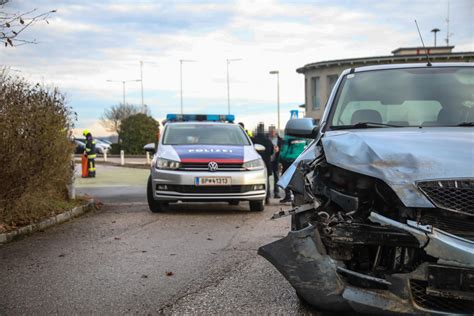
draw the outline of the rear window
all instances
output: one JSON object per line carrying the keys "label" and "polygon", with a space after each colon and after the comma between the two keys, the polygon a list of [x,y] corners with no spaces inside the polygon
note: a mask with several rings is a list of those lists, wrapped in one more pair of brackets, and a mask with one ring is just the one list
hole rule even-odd
{"label": "rear window", "polygon": [[224,124],[169,124],[165,130],[162,143],[165,145],[215,145],[213,144],[222,145],[251,145],[244,131],[238,125]]}

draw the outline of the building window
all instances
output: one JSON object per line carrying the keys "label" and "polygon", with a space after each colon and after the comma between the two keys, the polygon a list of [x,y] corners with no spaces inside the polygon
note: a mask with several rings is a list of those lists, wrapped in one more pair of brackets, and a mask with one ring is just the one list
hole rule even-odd
{"label": "building window", "polygon": [[328,99],[330,95],[335,84],[336,84],[338,77],[338,75],[331,75],[327,76],[327,93]]}
{"label": "building window", "polygon": [[320,89],[320,78],[318,77],[315,77],[311,78],[311,87],[312,105],[312,109],[315,110],[319,110],[321,105],[320,104],[320,94],[321,96]]}

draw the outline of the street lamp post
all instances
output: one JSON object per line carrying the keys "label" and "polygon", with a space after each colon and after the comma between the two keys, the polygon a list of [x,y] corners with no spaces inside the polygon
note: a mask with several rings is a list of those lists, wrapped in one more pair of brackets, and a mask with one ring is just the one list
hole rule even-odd
{"label": "street lamp post", "polygon": [[125,106],[126,98],[126,93],[125,84],[128,82],[138,82],[142,81],[139,79],[135,79],[137,80],[107,80],[107,82],[118,82],[122,83],[123,89],[123,103]]}
{"label": "street lamp post", "polygon": [[142,109],[146,115],[146,111],[144,103],[144,97],[143,80],[143,61],[140,61],[140,74],[141,92],[141,101]]}
{"label": "street lamp post", "polygon": [[278,133],[280,133],[280,93],[279,76],[279,71],[277,70],[273,71],[268,72],[273,75],[276,74],[277,76],[277,123]]}
{"label": "street lamp post", "polygon": [[230,114],[230,88],[229,71],[229,64],[234,61],[239,61],[243,59],[239,58],[236,58],[234,59],[229,59],[225,60],[227,61],[227,96],[228,110],[228,114]]}
{"label": "street lamp post", "polygon": [[147,114],[147,106],[144,101],[144,83],[143,72],[143,68],[144,64],[150,64],[155,65],[158,63],[147,61],[139,61],[140,65],[140,72],[141,90],[141,101],[142,109],[143,113]]}
{"label": "street lamp post", "polygon": [[181,59],[180,62],[180,98],[181,114],[183,114],[183,76],[182,67],[184,62],[195,62],[195,60],[189,60]]}
{"label": "street lamp post", "polygon": [[434,33],[434,45],[436,48],[437,44],[437,32],[441,31],[440,30],[439,28],[435,28],[430,31]]}

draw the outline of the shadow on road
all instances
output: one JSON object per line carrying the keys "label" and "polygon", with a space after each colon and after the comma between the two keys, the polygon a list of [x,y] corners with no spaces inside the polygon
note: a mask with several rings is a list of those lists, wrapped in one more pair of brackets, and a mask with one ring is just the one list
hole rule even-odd
{"label": "shadow on road", "polygon": [[226,215],[247,214],[249,213],[257,215],[258,213],[250,212],[248,202],[241,202],[238,206],[230,205],[227,203],[173,203],[168,205],[163,212],[170,215],[177,215],[181,216],[190,215]]}

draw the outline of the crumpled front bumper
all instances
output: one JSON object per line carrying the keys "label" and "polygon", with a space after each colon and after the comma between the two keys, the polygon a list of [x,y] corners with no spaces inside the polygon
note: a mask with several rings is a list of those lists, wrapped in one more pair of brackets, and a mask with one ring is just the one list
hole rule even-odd
{"label": "crumpled front bumper", "polygon": [[[474,300],[464,299],[454,302],[449,298],[438,296],[434,298],[428,295],[426,286],[432,265],[424,263],[411,273],[388,275],[385,280],[347,270],[343,262],[334,260],[327,255],[318,231],[315,226],[309,226],[301,230],[289,232],[286,237],[259,248],[258,253],[272,263],[294,287],[298,295],[307,302],[322,309],[337,311],[355,311],[363,313],[389,314],[393,313],[412,314],[474,314]],[[445,267],[454,269],[467,269],[464,277],[470,285],[474,286],[474,268],[454,265]],[[367,286],[353,285],[353,278],[361,278]],[[474,252],[474,247],[467,250],[467,255]],[[449,247],[445,249],[449,254]]]}

